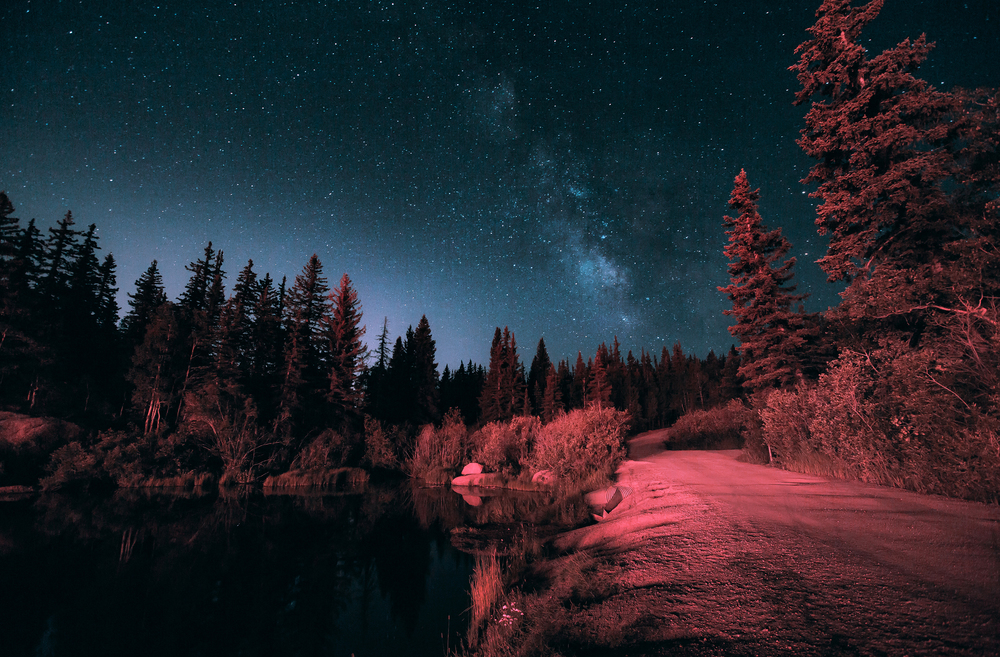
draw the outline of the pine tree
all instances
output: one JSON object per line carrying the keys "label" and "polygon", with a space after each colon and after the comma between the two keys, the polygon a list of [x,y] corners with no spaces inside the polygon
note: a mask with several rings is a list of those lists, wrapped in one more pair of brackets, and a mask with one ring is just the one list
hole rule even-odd
{"label": "pine tree", "polygon": [[142,426],[144,434],[157,433],[168,429],[180,401],[180,389],[184,378],[186,355],[179,325],[177,308],[171,302],[164,302],[154,309],[141,343],[136,347],[126,379],[132,385],[131,408],[136,423]]}
{"label": "pine tree", "polygon": [[155,312],[167,300],[157,261],[153,260],[148,268],[135,282],[136,293],[128,293],[128,304],[131,308],[122,320],[122,330],[126,347],[130,351],[143,340],[148,326]]}
{"label": "pine tree", "polygon": [[[13,216],[15,209],[13,205],[5,192],[0,192],[0,295],[6,295],[11,285],[11,270],[17,253],[18,241],[20,233],[19,219]],[[0,297],[0,303],[4,299]]]}
{"label": "pine tree", "polygon": [[45,315],[53,322],[57,323],[65,308],[69,290],[73,257],[79,232],[73,228],[75,223],[71,211],[67,211],[63,219],[58,222],[56,227],[49,227],[49,236],[44,248],[44,274],[39,284],[44,302]]}
{"label": "pine tree", "polygon": [[417,328],[413,335],[413,347],[414,385],[416,395],[415,406],[417,423],[433,422],[439,419],[440,415],[438,407],[439,400],[438,389],[438,378],[435,342],[432,337],[428,320],[424,314],[418,323]]}
{"label": "pine tree", "polygon": [[326,329],[329,342],[329,384],[327,399],[341,419],[352,417],[361,404],[361,390],[359,386],[359,377],[363,369],[366,351],[362,342],[366,327],[361,324],[362,314],[358,296],[351,283],[349,276],[345,273],[341,278],[338,288],[331,293],[332,311],[326,323]]}
{"label": "pine tree", "polygon": [[782,262],[791,246],[778,229],[768,231],[757,212],[758,190],[751,190],[744,170],[738,176],[728,205],[739,214],[735,217],[725,216],[729,242],[724,252],[729,259],[730,286],[717,288],[733,301],[733,309],[724,311],[736,321],[729,331],[741,341],[742,362],[740,372],[751,389],[790,385],[801,371],[800,356],[805,342],[803,317],[792,310],[793,304],[800,302],[805,296],[793,294],[795,287],[791,283],[795,257]]}
{"label": "pine tree", "polygon": [[544,405],[544,400],[547,383],[547,375],[550,368],[551,364],[544,341],[544,338],[540,338],[536,349],[536,353],[532,360],[527,379],[527,388],[530,392],[534,408],[540,412]]}
{"label": "pine tree", "polygon": [[598,349],[592,365],[589,369],[589,375],[587,401],[588,405],[595,405],[603,407],[611,406],[611,390],[607,374],[607,363],[610,357],[606,346],[603,342]]}
{"label": "pine tree", "polygon": [[523,368],[518,359],[515,336],[505,327],[502,333],[497,326],[492,345],[490,362],[480,402],[482,421],[487,422],[508,420],[519,414],[523,409],[525,385]]}
{"label": "pine tree", "polygon": [[322,273],[322,264],[314,253],[288,293],[287,306],[285,310],[287,334],[279,401],[278,430],[288,438],[297,430],[309,425],[316,426],[323,415],[322,398],[328,388],[329,354],[329,341],[325,338],[323,328],[330,311],[327,282]]}
{"label": "pine tree", "polygon": [[546,378],[546,384],[544,390],[544,395],[541,407],[541,418],[544,423],[548,423],[557,417],[563,411],[562,394],[559,383],[559,375],[554,365],[550,362]]}
{"label": "pine tree", "polygon": [[859,42],[862,31],[880,12],[883,0],[874,0],[860,7],[852,7],[850,0],[825,0],[817,12],[817,23],[808,29],[812,37],[796,49],[801,59],[793,67],[802,88],[796,93],[795,104],[813,100],[799,144],[817,162],[803,182],[820,184],[813,196],[822,200],[816,221],[820,233],[829,237],[827,254],[818,261],[831,281],[847,281],[842,307],[853,319],[883,320],[895,316],[895,325],[917,336],[924,329],[926,303],[949,296],[949,270],[964,266],[951,247],[962,240],[967,228],[949,201],[946,190],[955,167],[954,148],[962,122],[951,120],[959,105],[954,95],[938,91],[914,74],[933,48],[924,35],[911,42],[909,38],[871,59]]}

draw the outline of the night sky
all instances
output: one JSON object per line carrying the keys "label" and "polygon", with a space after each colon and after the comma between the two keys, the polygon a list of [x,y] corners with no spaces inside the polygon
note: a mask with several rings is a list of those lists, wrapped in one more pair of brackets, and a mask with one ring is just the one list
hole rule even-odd
{"label": "night sky", "polygon": [[[813,225],[815,202],[799,182],[811,164],[795,144],[806,108],[791,106],[797,82],[788,69],[821,0],[588,2],[196,2],[5,0],[0,15],[0,178],[24,225],[33,216],[44,230],[71,209],[80,228],[97,223],[103,250],[116,256],[122,311],[136,279],[157,258],[171,299],[179,295],[188,277],[184,265],[200,257],[208,240],[224,252],[229,286],[250,257],[258,274],[293,280],[315,251],[332,286],[347,271],[358,290],[371,343],[387,317],[392,338],[427,314],[441,367],[470,359],[486,365],[494,327],[509,325],[528,364],[542,335],[554,360],[590,354],[617,335],[624,349],[658,351],[676,341],[700,356],[729,349],[727,300],[715,287],[727,284],[722,218],[735,175],[745,167],[752,186],[762,188],[761,214],[769,227],[781,226],[793,245],[800,290],[812,293],[806,309],[821,311],[839,299],[814,262],[825,248]],[[923,31],[938,44],[921,76],[938,86],[1000,86],[1000,4],[993,0],[889,0],[870,32],[870,54]]]}

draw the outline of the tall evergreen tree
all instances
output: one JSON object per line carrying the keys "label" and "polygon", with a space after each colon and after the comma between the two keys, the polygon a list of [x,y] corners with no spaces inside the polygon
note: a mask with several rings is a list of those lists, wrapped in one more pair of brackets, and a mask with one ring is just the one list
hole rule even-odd
{"label": "tall evergreen tree", "polygon": [[126,346],[130,351],[143,340],[147,328],[157,308],[167,300],[161,274],[158,269],[158,262],[154,259],[148,268],[135,282],[136,291],[127,295],[130,309],[122,321],[122,329]]}
{"label": "tall evergreen tree", "polygon": [[822,200],[816,221],[821,234],[828,236],[827,254],[818,261],[831,281],[847,281],[842,307],[852,318],[881,321],[891,317],[898,328],[917,337],[924,327],[927,302],[940,303],[950,295],[951,270],[964,266],[952,247],[963,240],[968,228],[949,202],[947,188],[955,167],[954,150],[962,122],[951,120],[959,105],[954,95],[939,91],[914,75],[933,47],[924,36],[902,42],[871,59],[859,42],[863,28],[879,14],[884,0],[873,0],[860,7],[851,7],[851,0],[824,0],[809,31],[812,37],[796,49],[801,58],[793,67],[801,86],[795,97],[796,105],[812,101],[799,144],[816,162],[803,182],[819,184],[813,196]]}
{"label": "tall evergreen tree", "polygon": [[327,281],[322,272],[322,264],[314,253],[288,293],[287,306],[285,310],[287,333],[279,401],[278,430],[287,437],[291,437],[297,429],[303,428],[311,422],[316,424],[323,408],[322,397],[328,387],[328,341],[324,337],[323,327],[330,310]]}
{"label": "tall evergreen tree", "polygon": [[70,285],[71,267],[75,253],[79,231],[73,228],[75,222],[70,210],[55,226],[49,228],[49,237],[46,242],[44,252],[45,263],[43,276],[40,282],[40,286],[45,305],[46,315],[51,322],[58,323],[66,304]]}
{"label": "tall evergreen tree", "polygon": [[413,348],[414,386],[416,397],[415,405],[418,422],[423,423],[437,421],[440,416],[439,409],[438,378],[435,342],[432,337],[428,320],[424,314],[418,324],[413,336]]}
{"label": "tall evergreen tree", "polygon": [[750,189],[745,171],[740,171],[728,205],[739,214],[735,217],[725,216],[729,242],[724,252],[729,259],[730,285],[718,288],[732,300],[733,308],[724,312],[736,320],[729,331],[740,340],[742,361],[740,372],[751,389],[789,385],[801,371],[800,355],[805,343],[805,324],[801,315],[791,309],[805,297],[794,294],[794,287],[791,283],[795,258],[784,259],[791,246],[778,229],[767,230],[756,209],[760,191]]}
{"label": "tall evergreen tree", "polygon": [[362,340],[367,328],[361,324],[362,314],[357,292],[353,287],[349,276],[345,273],[341,278],[338,288],[331,293],[332,311],[325,325],[329,342],[329,384],[327,399],[341,419],[351,419],[359,408],[361,401],[361,389],[359,383],[359,378],[363,369],[366,352]]}
{"label": "tall evergreen tree", "polygon": [[541,407],[541,418],[544,423],[548,423],[557,417],[563,411],[562,394],[559,383],[559,375],[554,365],[550,362],[546,376],[546,380]]}
{"label": "tall evergreen tree", "polygon": [[544,338],[540,338],[536,349],[536,353],[532,360],[527,379],[527,388],[530,393],[534,409],[540,414],[544,404],[545,392],[547,385],[547,377],[551,362],[544,342]]}
{"label": "tall evergreen tree", "polygon": [[498,326],[492,343],[490,362],[480,402],[483,422],[487,422],[510,419],[522,411],[525,387],[523,368],[518,359],[515,336],[506,328],[501,332]]}

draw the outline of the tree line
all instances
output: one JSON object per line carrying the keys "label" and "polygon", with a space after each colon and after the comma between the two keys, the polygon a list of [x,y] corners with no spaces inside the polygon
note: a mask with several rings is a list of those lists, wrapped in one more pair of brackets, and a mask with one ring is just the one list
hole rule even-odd
{"label": "tree line", "polygon": [[439,422],[453,408],[470,427],[532,414],[548,422],[563,412],[597,403],[630,412],[635,428],[664,427],[689,409],[710,407],[740,394],[737,352],[700,359],[684,353],[679,343],[658,356],[622,354],[619,343],[601,344],[592,358],[551,362],[542,337],[529,367],[522,363],[514,333],[497,327],[487,367],[470,362],[438,372],[436,347],[426,315],[392,342],[386,319],[370,353],[366,347],[361,302],[347,273],[331,288],[319,258],[314,254],[291,283],[258,273],[250,259],[229,288],[223,252],[209,243],[199,258],[185,266],[190,277],[177,300],[167,298],[158,262],[153,260],[128,293],[128,308],[119,321],[115,259],[109,254],[101,261],[96,226],[80,231],[70,211],[43,237],[33,219],[23,228],[7,195],[0,192],[0,275],[2,282],[0,401],[5,409],[68,418],[93,431],[115,436],[120,448],[132,437],[143,445],[145,464],[160,474],[207,467],[245,469],[248,450],[274,468],[289,467],[318,440],[338,442],[343,462],[357,461],[362,455],[366,416],[394,429],[398,452],[410,448],[421,425]]}

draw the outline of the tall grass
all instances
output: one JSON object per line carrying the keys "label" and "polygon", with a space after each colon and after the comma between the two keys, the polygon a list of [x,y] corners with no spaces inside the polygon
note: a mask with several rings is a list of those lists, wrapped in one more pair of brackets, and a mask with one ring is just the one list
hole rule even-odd
{"label": "tall grass", "polygon": [[504,578],[499,556],[495,550],[485,554],[476,554],[476,561],[470,583],[471,605],[467,640],[469,645],[475,647],[479,642],[480,632],[484,625],[491,617],[494,609],[504,593]]}

